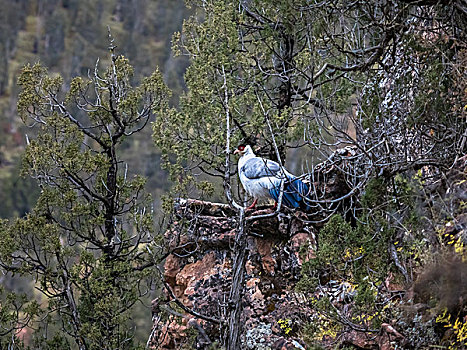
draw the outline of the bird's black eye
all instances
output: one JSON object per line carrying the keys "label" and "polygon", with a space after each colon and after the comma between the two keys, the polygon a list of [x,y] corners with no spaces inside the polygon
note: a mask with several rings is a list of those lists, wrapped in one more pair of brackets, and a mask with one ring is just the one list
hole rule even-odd
{"label": "bird's black eye", "polygon": [[243,151],[245,149],[245,145],[239,145],[238,148],[239,151]]}

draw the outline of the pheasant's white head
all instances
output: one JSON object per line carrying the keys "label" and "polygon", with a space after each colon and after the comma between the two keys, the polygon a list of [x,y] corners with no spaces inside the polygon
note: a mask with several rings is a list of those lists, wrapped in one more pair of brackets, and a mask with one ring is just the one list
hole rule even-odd
{"label": "pheasant's white head", "polygon": [[253,153],[253,151],[250,145],[246,145],[242,144],[237,147],[237,148],[234,152],[234,154],[240,154],[238,155],[243,156],[244,154]]}

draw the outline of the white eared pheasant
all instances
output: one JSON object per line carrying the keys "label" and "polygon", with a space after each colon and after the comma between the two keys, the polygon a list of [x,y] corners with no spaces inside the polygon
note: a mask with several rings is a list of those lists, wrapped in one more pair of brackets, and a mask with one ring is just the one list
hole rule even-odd
{"label": "white eared pheasant", "polygon": [[238,162],[238,168],[240,180],[246,192],[255,199],[247,209],[253,209],[259,199],[270,198],[274,199],[276,207],[279,198],[281,187],[281,182],[284,181],[282,201],[282,205],[294,209],[299,208],[305,211],[309,211],[310,207],[307,201],[309,194],[309,187],[298,178],[279,165],[277,162],[256,156],[250,145],[240,145],[233,153],[241,155]]}

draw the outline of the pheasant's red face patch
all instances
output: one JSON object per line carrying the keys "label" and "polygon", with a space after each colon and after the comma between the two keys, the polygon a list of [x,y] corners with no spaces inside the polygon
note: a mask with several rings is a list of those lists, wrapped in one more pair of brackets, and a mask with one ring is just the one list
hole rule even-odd
{"label": "pheasant's red face patch", "polygon": [[237,149],[242,152],[243,151],[244,151],[246,146],[244,145],[239,145]]}

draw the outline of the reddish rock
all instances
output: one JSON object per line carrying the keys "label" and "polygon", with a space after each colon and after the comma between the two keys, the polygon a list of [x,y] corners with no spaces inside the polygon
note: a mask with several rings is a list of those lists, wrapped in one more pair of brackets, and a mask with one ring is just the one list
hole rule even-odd
{"label": "reddish rock", "polygon": [[175,256],[171,254],[166,259],[164,267],[164,275],[165,279],[170,286],[174,289],[176,286],[176,279],[177,275],[180,271],[180,260],[175,257]]}
{"label": "reddish rock", "polygon": [[276,261],[272,256],[271,245],[272,247],[273,242],[265,239],[257,238],[255,241],[256,244],[256,248],[260,256],[261,260],[262,267],[265,272],[271,275],[274,275]]}
{"label": "reddish rock", "polygon": [[[313,258],[314,256],[314,251],[313,251],[315,244],[314,236],[312,234],[308,234],[303,232],[299,232],[291,238],[292,248],[297,259],[300,264]],[[305,253],[303,257],[300,256],[300,250],[303,246],[307,248]]]}
{"label": "reddish rock", "polygon": [[378,343],[375,335],[373,334],[354,330],[349,332],[348,332],[343,335],[344,343],[350,344],[362,349],[371,349],[378,350]]}
{"label": "reddish rock", "polygon": [[203,257],[202,259],[190,264],[185,265],[181,271],[176,275],[176,287],[178,287],[176,295],[187,306],[192,306],[192,302],[189,298],[198,292],[196,288],[199,282],[208,278],[216,272],[220,268],[216,265],[217,261],[214,252],[210,252]]}

